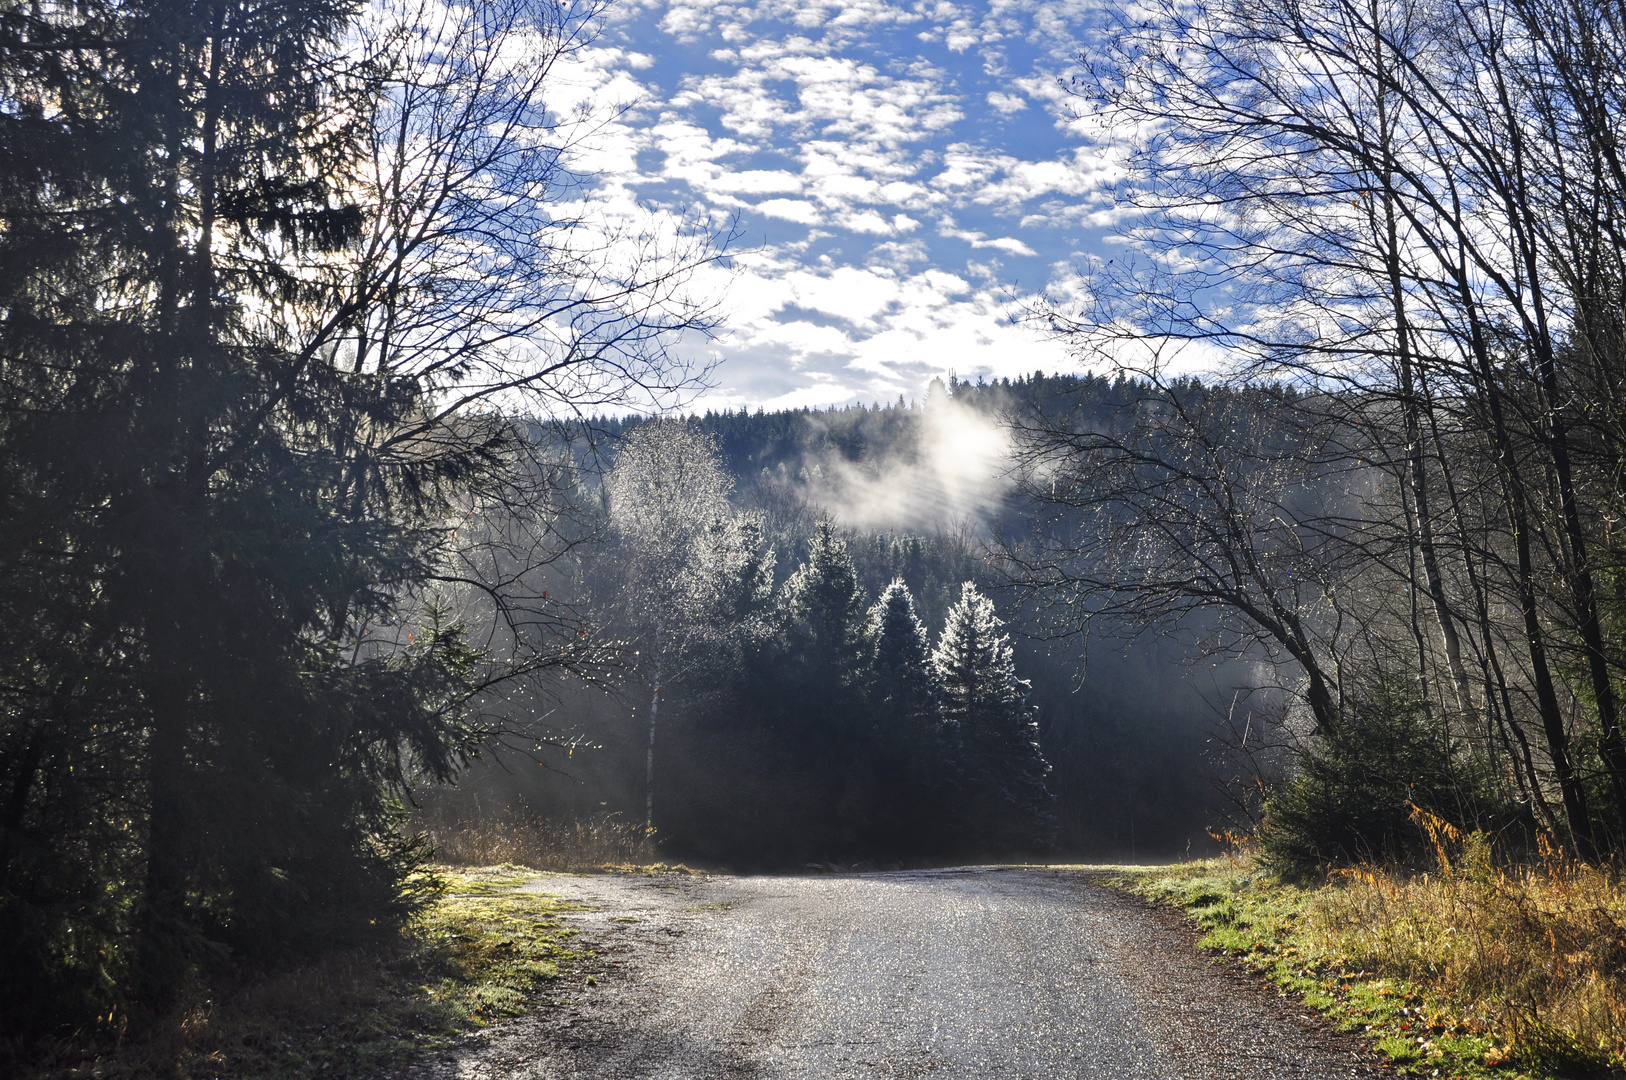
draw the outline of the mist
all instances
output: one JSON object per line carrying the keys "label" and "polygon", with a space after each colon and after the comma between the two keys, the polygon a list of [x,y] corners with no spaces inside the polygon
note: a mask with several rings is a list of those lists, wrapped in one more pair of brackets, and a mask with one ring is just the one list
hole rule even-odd
{"label": "mist", "polygon": [[[806,479],[802,496],[848,528],[857,530],[931,532],[971,524],[982,530],[1002,512],[1011,489],[1009,471],[1011,442],[1007,431],[996,416],[941,393],[929,394],[910,437],[883,449],[879,456],[852,460],[829,445],[807,455],[801,470]],[[815,417],[815,424],[828,424],[829,420]]]}

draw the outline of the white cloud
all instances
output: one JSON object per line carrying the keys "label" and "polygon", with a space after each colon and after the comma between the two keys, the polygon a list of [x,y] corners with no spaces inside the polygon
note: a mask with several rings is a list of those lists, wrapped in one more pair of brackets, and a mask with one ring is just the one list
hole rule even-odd
{"label": "white cloud", "polygon": [[611,14],[611,30],[574,98],[580,101],[637,103],[607,127],[593,158],[601,187],[619,215],[744,212],[748,247],[732,257],[733,272],[705,271],[695,288],[727,289],[716,402],[817,405],[918,396],[926,380],[953,367],[965,378],[1062,366],[1065,351],[1011,321],[1012,280],[1055,285],[1049,263],[1072,249],[1081,257],[1103,245],[1102,229],[1125,230],[1111,196],[1121,178],[1128,133],[1107,131],[1060,83],[1106,0],[991,0],[984,6],[937,0],[724,0],[631,0]]}
{"label": "white cloud", "polygon": [[1013,255],[1028,256],[1036,256],[1036,252],[1024,242],[1014,237],[1005,237],[989,238],[982,232],[945,227],[939,230],[939,235],[962,240],[969,244],[975,249],[984,249],[991,248],[1003,251]]}
{"label": "white cloud", "polygon": [[782,199],[771,199],[754,205],[754,209],[768,216],[801,224],[814,224],[822,220],[819,210],[811,203],[802,200]]}
{"label": "white cloud", "polygon": [[843,227],[857,232],[869,234],[890,235],[895,231],[892,223],[873,210],[866,210],[846,216],[840,223]]}
{"label": "white cloud", "polygon": [[1002,114],[1009,116],[1027,109],[1027,103],[1024,98],[998,91],[994,91],[987,94],[986,99],[993,108]]}

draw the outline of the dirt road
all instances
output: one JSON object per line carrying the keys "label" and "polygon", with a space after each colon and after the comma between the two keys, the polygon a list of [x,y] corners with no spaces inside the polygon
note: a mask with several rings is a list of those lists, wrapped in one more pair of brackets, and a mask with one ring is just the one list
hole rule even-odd
{"label": "dirt road", "polygon": [[529,885],[592,907],[570,917],[598,951],[596,985],[581,979],[534,1015],[476,1037],[450,1058],[413,1069],[411,1079],[776,1080],[840,1078],[1101,1078],[1105,1080],[1277,1080],[1388,1075],[1359,1041],[1335,1033],[1250,977],[1197,954],[1182,919],[1090,882],[1088,874],[1063,870],[972,868],[955,870],[799,877],[556,877]]}

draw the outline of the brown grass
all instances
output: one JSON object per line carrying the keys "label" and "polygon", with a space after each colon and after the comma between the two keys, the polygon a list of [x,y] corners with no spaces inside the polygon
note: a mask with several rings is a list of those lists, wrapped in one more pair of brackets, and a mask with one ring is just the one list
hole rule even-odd
{"label": "brown grass", "polygon": [[1320,889],[1307,907],[1302,930],[1317,947],[1373,972],[1424,986],[1494,1034],[1501,1045],[1490,1056],[1550,1069],[1626,1069],[1626,890],[1618,872],[1574,864],[1545,844],[1538,865],[1498,867],[1483,836],[1462,836],[1445,823],[1419,812],[1437,847],[1436,870],[1409,878],[1366,869],[1345,872],[1343,885]]}
{"label": "brown grass", "polygon": [[484,866],[505,863],[552,871],[577,871],[652,864],[657,859],[653,828],[626,821],[618,814],[603,814],[584,819],[558,819],[510,810],[494,818],[427,816],[413,823],[432,840],[438,860],[455,866]]}

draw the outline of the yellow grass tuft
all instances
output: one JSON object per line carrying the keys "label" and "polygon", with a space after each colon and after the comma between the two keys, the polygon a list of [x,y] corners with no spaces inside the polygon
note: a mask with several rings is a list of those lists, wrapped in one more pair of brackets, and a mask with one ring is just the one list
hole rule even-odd
{"label": "yellow grass tuft", "polygon": [[1619,872],[1568,861],[1554,845],[1543,844],[1534,863],[1498,866],[1485,836],[1461,833],[1420,810],[1414,816],[1436,847],[1434,869],[1414,876],[1368,865],[1334,871],[1322,886],[1303,887],[1278,880],[1244,850],[1227,858],[1165,867],[1120,868],[1117,884],[1184,909],[1207,931],[1203,946],[1232,953],[1328,1016],[1343,1030],[1365,1033],[1403,1075],[1528,1080],[1560,1076],[1626,1074],[1626,885]]}

